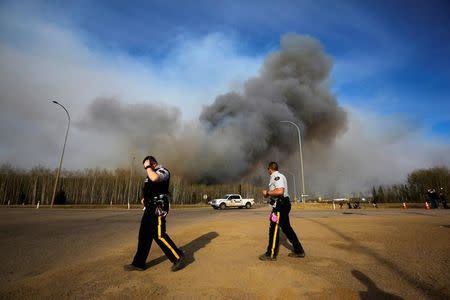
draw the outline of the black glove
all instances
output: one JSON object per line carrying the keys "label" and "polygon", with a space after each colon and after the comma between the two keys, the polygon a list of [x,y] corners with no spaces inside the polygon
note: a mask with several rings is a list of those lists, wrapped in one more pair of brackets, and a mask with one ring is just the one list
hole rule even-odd
{"label": "black glove", "polygon": [[161,198],[156,201],[156,212],[155,210],[156,215],[165,217],[168,214],[169,210],[169,205],[167,197],[163,197],[161,200]]}
{"label": "black glove", "polygon": [[164,210],[159,206],[157,207],[156,207],[155,211],[155,215],[165,217],[167,216],[168,212]]}

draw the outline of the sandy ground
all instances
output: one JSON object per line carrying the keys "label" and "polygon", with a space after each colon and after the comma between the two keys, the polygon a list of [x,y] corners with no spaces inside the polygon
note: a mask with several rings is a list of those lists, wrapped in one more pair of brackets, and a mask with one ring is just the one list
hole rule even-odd
{"label": "sandy ground", "polygon": [[168,220],[168,232],[174,240],[186,253],[186,268],[174,273],[170,271],[171,264],[154,243],[148,260],[148,270],[128,272],[122,267],[130,262],[135,250],[141,210],[110,210],[18,209],[0,208],[0,299],[54,298],[87,299],[93,298],[120,299],[153,298],[200,299],[380,299],[450,299],[450,210],[397,209],[323,210],[306,211],[294,210],[291,214],[291,222],[308,255],[302,259],[288,257],[290,245],[284,239],[277,262],[262,262],[257,259],[267,246],[269,208],[265,206],[253,209],[215,211],[210,208],[178,209],[172,211]]}

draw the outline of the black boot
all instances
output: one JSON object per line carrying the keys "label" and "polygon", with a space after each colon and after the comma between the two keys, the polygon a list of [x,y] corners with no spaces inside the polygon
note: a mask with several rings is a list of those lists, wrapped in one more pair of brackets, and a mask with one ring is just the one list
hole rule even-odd
{"label": "black boot", "polygon": [[303,252],[298,252],[300,253],[294,252],[292,252],[287,255],[290,257],[304,258],[305,257],[305,253]]}
{"label": "black boot", "polygon": [[171,269],[174,273],[175,272],[182,269],[184,266],[183,260],[184,256],[184,255],[183,251],[180,250],[181,254],[180,252],[180,258],[173,263],[173,265]]}
{"label": "black boot", "polygon": [[264,261],[276,261],[276,257],[271,257],[271,256],[266,254],[265,252],[263,255],[259,256],[259,260]]}
{"label": "black boot", "polygon": [[130,265],[125,265],[124,268],[125,271],[144,271],[146,268],[146,266],[139,266],[132,264],[128,264]]}

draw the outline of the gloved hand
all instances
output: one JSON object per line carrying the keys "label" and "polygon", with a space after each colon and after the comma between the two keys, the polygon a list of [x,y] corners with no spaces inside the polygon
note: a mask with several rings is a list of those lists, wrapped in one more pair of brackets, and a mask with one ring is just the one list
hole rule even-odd
{"label": "gloved hand", "polygon": [[163,210],[162,208],[158,206],[155,210],[155,215],[165,217],[167,216],[168,212]]}
{"label": "gloved hand", "polygon": [[278,215],[272,212],[273,213],[271,213],[269,218],[271,222],[278,223],[279,217],[278,219]]}

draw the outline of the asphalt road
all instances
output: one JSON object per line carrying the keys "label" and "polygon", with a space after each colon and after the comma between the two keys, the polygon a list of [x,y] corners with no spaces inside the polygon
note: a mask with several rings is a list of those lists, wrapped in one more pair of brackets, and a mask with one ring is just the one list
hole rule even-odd
{"label": "asphalt road", "polygon": [[[43,209],[21,208],[5,208],[0,210],[0,286],[70,264],[88,260],[95,260],[102,256],[120,249],[123,245],[137,240],[142,210],[104,209],[91,210],[87,209]],[[168,230],[181,226],[189,226],[190,223],[216,215],[218,213],[210,209],[203,209],[190,208],[173,210],[170,214],[170,222]]]}
{"label": "asphalt road", "polygon": [[[121,255],[131,260],[134,253],[130,250],[130,245],[136,244],[142,210],[102,209],[93,210],[83,209],[43,209],[21,208],[0,208],[0,290],[19,284],[24,280],[46,273],[61,270],[79,264],[93,262],[108,256]],[[341,247],[337,242],[353,242],[351,238],[340,230],[355,220],[357,224],[361,218],[368,217],[374,220],[381,217],[391,222],[398,218],[412,217],[424,222],[433,221],[433,228],[440,226],[444,228],[450,227],[450,211],[440,210],[363,209],[357,210],[339,209],[337,210],[292,210],[291,215],[292,223],[309,224],[312,228],[320,226],[338,238],[333,247]],[[168,232],[182,232],[193,226],[206,225],[210,230],[214,230],[214,225],[229,222],[233,224],[259,222],[267,218],[269,208],[265,206],[251,209],[231,209],[220,211],[209,208],[195,208],[175,209],[170,212],[168,223]],[[448,256],[444,256],[444,265],[436,265],[436,272],[448,271]],[[445,243],[440,245],[439,251],[450,254],[450,239]],[[441,292],[431,289],[435,296],[445,296],[447,292]],[[372,251],[357,244],[357,251]],[[222,228],[216,230],[225,238],[227,233]],[[445,238],[450,237],[449,231],[439,231]],[[379,261],[389,266],[386,258],[380,256]],[[310,243],[312,249],[314,242],[314,235],[311,233]],[[357,226],[352,225],[351,230],[359,234]],[[365,224],[365,231],[370,233],[372,229]],[[365,277],[356,272],[353,277]],[[258,232],[267,229],[262,227]],[[237,235],[235,231],[229,234]],[[320,252],[320,245],[316,252]],[[419,292],[426,293],[419,288]],[[391,240],[396,240],[395,235]]]}

